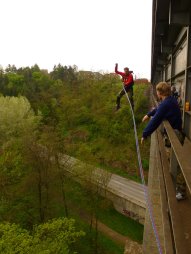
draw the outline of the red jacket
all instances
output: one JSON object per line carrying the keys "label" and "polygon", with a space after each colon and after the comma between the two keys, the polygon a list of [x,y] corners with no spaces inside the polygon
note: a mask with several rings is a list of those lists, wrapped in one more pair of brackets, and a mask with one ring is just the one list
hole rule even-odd
{"label": "red jacket", "polygon": [[133,80],[133,76],[130,72],[127,76],[124,72],[120,72],[119,73],[118,68],[119,67],[115,66],[115,73],[121,75],[122,77],[123,82],[125,86],[129,86],[129,87],[133,85],[134,81]]}

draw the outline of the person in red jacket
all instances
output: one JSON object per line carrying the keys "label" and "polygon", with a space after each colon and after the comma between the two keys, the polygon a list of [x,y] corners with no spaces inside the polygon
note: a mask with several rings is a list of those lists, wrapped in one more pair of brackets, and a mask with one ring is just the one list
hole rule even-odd
{"label": "person in red jacket", "polygon": [[134,109],[133,91],[133,87],[134,83],[132,72],[130,72],[128,67],[126,67],[124,68],[124,72],[119,72],[118,69],[118,65],[116,62],[115,69],[115,73],[121,75],[122,77],[122,81],[125,89],[126,90],[122,89],[117,96],[116,105],[116,110],[119,110],[120,108],[120,102],[121,98],[125,93],[125,90],[128,93],[129,98],[131,103],[132,108]]}

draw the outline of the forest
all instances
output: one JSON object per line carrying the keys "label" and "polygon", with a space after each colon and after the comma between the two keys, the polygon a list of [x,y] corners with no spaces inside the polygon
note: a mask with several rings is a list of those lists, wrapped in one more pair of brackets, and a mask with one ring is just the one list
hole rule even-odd
{"label": "forest", "polygon": [[[110,202],[99,195],[99,190],[87,180],[91,173],[89,165],[102,168],[112,173],[140,182],[131,112],[125,96],[122,100],[122,108],[115,113],[116,96],[122,88],[121,80],[117,75],[113,74],[85,71],[78,71],[77,66],[71,66],[55,65],[52,71],[41,70],[37,64],[31,67],[17,68],[13,65],[8,65],[6,69],[0,68],[0,126],[1,133],[0,144],[0,253],[83,253],[108,254],[123,253],[123,247],[99,231],[97,225],[99,221],[121,234],[130,238],[139,243],[142,243],[143,226],[127,217],[117,213]],[[149,83],[145,80],[140,80],[134,83],[135,117],[139,139],[145,126],[140,120],[149,109]],[[83,185],[68,176],[64,167],[60,167],[59,159],[62,154],[72,156],[87,163],[86,173],[82,178]],[[141,148],[142,162],[146,178],[148,173],[149,161],[149,140]]]}

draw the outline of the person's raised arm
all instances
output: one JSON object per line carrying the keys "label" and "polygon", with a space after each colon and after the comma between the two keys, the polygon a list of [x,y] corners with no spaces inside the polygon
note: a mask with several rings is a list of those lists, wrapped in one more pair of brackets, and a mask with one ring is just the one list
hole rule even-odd
{"label": "person's raised arm", "polygon": [[118,69],[118,63],[116,63],[115,66],[115,73],[120,75],[123,76],[124,76],[124,73],[123,72],[119,72]]}
{"label": "person's raised arm", "polygon": [[118,63],[116,63],[115,66],[115,72],[118,72]]}

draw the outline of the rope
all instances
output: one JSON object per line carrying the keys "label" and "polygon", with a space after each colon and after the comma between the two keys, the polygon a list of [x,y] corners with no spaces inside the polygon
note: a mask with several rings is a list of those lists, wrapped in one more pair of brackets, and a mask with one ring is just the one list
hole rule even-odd
{"label": "rope", "polygon": [[147,207],[148,208],[149,216],[151,222],[155,237],[159,254],[162,254],[162,250],[158,234],[157,230],[153,216],[152,208],[151,206],[151,202],[149,198],[148,191],[145,184],[144,172],[143,171],[141,158],[139,145],[137,131],[136,125],[135,118],[132,106],[128,95],[125,89],[124,85],[122,85],[129,104],[130,106],[131,111],[133,120],[134,130],[136,145],[137,154],[139,167],[141,178],[145,198]]}

